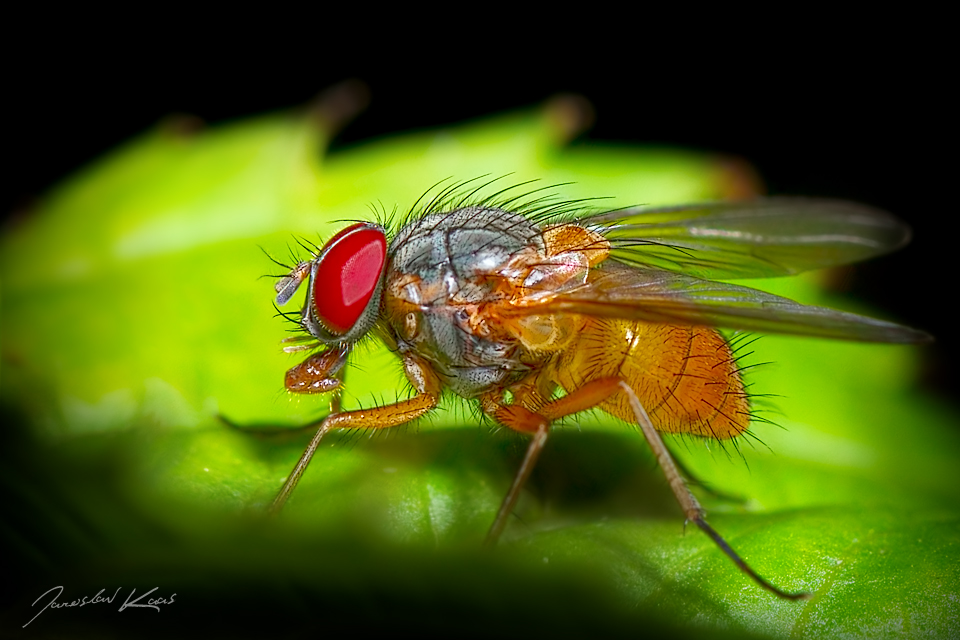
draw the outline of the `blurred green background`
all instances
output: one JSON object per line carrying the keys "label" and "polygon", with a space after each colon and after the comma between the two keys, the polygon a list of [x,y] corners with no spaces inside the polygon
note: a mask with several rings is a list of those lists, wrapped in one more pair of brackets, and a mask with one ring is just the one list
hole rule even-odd
{"label": "blurred green background", "polygon": [[[30,602],[53,585],[65,585],[62,601],[120,587],[178,596],[158,614],[99,606],[45,612],[22,633],[97,635],[108,629],[160,636],[171,632],[291,635],[372,627],[431,635],[462,628],[477,635],[547,633],[755,634],[762,637],[949,636],[959,630],[960,513],[955,470],[960,441],[954,409],[917,388],[919,349],[767,336],[750,346],[751,386],[765,422],[737,446],[676,439],[678,456],[710,485],[745,502],[702,496],[713,524],[760,573],[786,589],[812,591],[810,603],[781,602],[753,585],[698,531],[683,532],[682,517],[638,432],[596,412],[557,427],[498,550],[486,554],[478,548],[524,450],[523,439],[479,425],[471,406],[452,398],[428,420],[387,433],[338,435],[325,442],[280,520],[266,521],[259,514],[301,453],[309,434],[282,431],[324,414],[324,398],[287,396],[282,389],[282,373],[298,360],[278,348],[287,328],[271,306],[273,265],[259,249],[283,258],[297,235],[320,241],[352,219],[369,218],[371,207],[404,210],[429,186],[444,178],[510,174],[509,182],[538,179],[563,198],[604,197],[603,207],[735,197],[758,183],[749,167],[724,155],[657,146],[571,142],[584,123],[569,100],[327,150],[333,132],[362,100],[329,100],[312,105],[203,127],[187,118],[171,118],[116,148],[59,184],[4,231],[0,252],[3,438],[4,553],[13,569],[6,587],[3,628],[17,631],[36,611]],[[406,391],[399,365],[390,353],[372,343],[362,349],[348,375],[347,407],[391,400]],[[805,302],[869,312],[842,295],[825,293],[823,273],[752,284]],[[277,435],[243,433],[218,421],[218,413],[246,426],[277,427]]]}

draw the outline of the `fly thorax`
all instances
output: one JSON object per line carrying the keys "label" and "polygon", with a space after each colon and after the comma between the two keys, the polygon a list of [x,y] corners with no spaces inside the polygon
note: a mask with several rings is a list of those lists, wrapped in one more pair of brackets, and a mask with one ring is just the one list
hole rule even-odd
{"label": "fly thorax", "polygon": [[491,327],[486,316],[478,311],[485,306],[504,299],[502,272],[521,251],[543,252],[543,240],[538,228],[521,215],[493,208],[469,207],[452,212],[427,215],[411,222],[400,231],[392,243],[385,298],[386,314],[398,338],[398,346],[402,352],[412,351],[429,360],[451,388],[461,396],[476,397],[492,387],[514,380],[528,369],[520,360],[519,347],[515,339],[506,340]]}

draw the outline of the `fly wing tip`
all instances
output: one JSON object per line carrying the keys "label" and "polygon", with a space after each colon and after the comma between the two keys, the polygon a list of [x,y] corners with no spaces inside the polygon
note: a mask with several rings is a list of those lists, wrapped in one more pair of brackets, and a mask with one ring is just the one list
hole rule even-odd
{"label": "fly wing tip", "polygon": [[916,329],[911,329],[908,343],[920,345],[925,344],[930,344],[936,341],[935,337],[928,332]]}
{"label": "fly wing tip", "polygon": [[871,341],[893,344],[920,345],[930,344],[936,341],[933,335],[925,331],[901,325],[886,323],[890,325],[883,331],[876,335],[876,339]]}

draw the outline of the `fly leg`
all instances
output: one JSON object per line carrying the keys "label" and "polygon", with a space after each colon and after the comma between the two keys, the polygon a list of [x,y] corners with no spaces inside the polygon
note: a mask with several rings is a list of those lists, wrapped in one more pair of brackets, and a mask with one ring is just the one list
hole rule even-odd
{"label": "fly leg", "polygon": [[754,571],[729,545],[722,536],[706,523],[704,510],[690,491],[673,461],[667,448],[633,390],[627,383],[621,380],[611,379],[616,381],[622,391],[626,396],[636,419],[664,474],[688,521],[691,520],[712,539],[723,552],[730,557],[739,568],[753,579],[757,584],[781,597],[793,600],[810,598],[810,594],[804,592],[794,593],[785,592],[768,582]]}
{"label": "fly leg", "polygon": [[[533,436],[522,463],[488,533],[484,545],[493,547],[502,532],[547,440],[550,424],[556,420],[596,406],[618,390],[617,379],[602,379],[585,384],[575,391],[555,400],[545,403],[535,411],[518,404],[503,405],[493,394],[480,399],[484,411],[509,428]],[[528,394],[518,394],[514,400],[527,399]]]}
{"label": "fly leg", "polygon": [[542,416],[518,405],[496,405],[490,412],[497,421],[513,430],[533,436],[520,467],[515,476],[513,482],[500,507],[496,517],[484,541],[485,546],[493,546],[501,534],[522,490],[538,459],[548,436],[550,423]]}
{"label": "fly leg", "polygon": [[[321,421],[315,434],[268,509],[273,515],[281,510],[301,478],[324,436],[332,430],[360,428],[371,429],[394,427],[411,421],[423,415],[436,407],[440,396],[441,382],[429,365],[412,355],[406,355],[404,359],[405,374],[417,393],[414,397],[389,405],[345,412],[332,413]],[[325,376],[329,371],[321,367],[312,368],[314,364],[335,363],[332,355],[328,360],[311,362],[311,358],[322,358],[329,351],[313,356],[287,373],[287,388],[292,391],[312,393],[323,390],[333,391],[340,385],[340,379]],[[291,381],[295,386],[310,389],[306,391],[291,387]]]}
{"label": "fly leg", "polygon": [[486,545],[495,544],[545,443],[550,424],[557,419],[597,406],[617,392],[621,392],[626,395],[634,416],[666,477],[669,485],[688,520],[696,523],[738,567],[759,585],[781,597],[793,600],[810,598],[810,593],[786,593],[770,583],[756,573],[705,520],[705,512],[688,488],[675,463],[632,388],[622,379],[611,377],[591,381],[562,397],[546,403],[535,412],[520,406],[499,404],[491,397],[482,398],[484,409],[507,427],[525,433],[531,433],[534,437],[529,446],[523,462],[488,534]]}

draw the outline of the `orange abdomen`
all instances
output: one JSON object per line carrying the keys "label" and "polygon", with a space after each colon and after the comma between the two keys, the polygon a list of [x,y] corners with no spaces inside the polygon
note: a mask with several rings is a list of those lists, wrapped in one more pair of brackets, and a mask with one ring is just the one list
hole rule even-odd
{"label": "orange abdomen", "polygon": [[[750,420],[749,400],[729,344],[717,331],[707,327],[652,324],[634,321],[583,317],[583,327],[557,361],[556,380],[568,393],[591,380],[606,377],[620,377],[632,387],[658,431],[670,433],[685,433],[721,439],[734,437],[746,431]],[[603,410],[631,423],[635,421],[625,398],[618,394],[600,405]]]}

